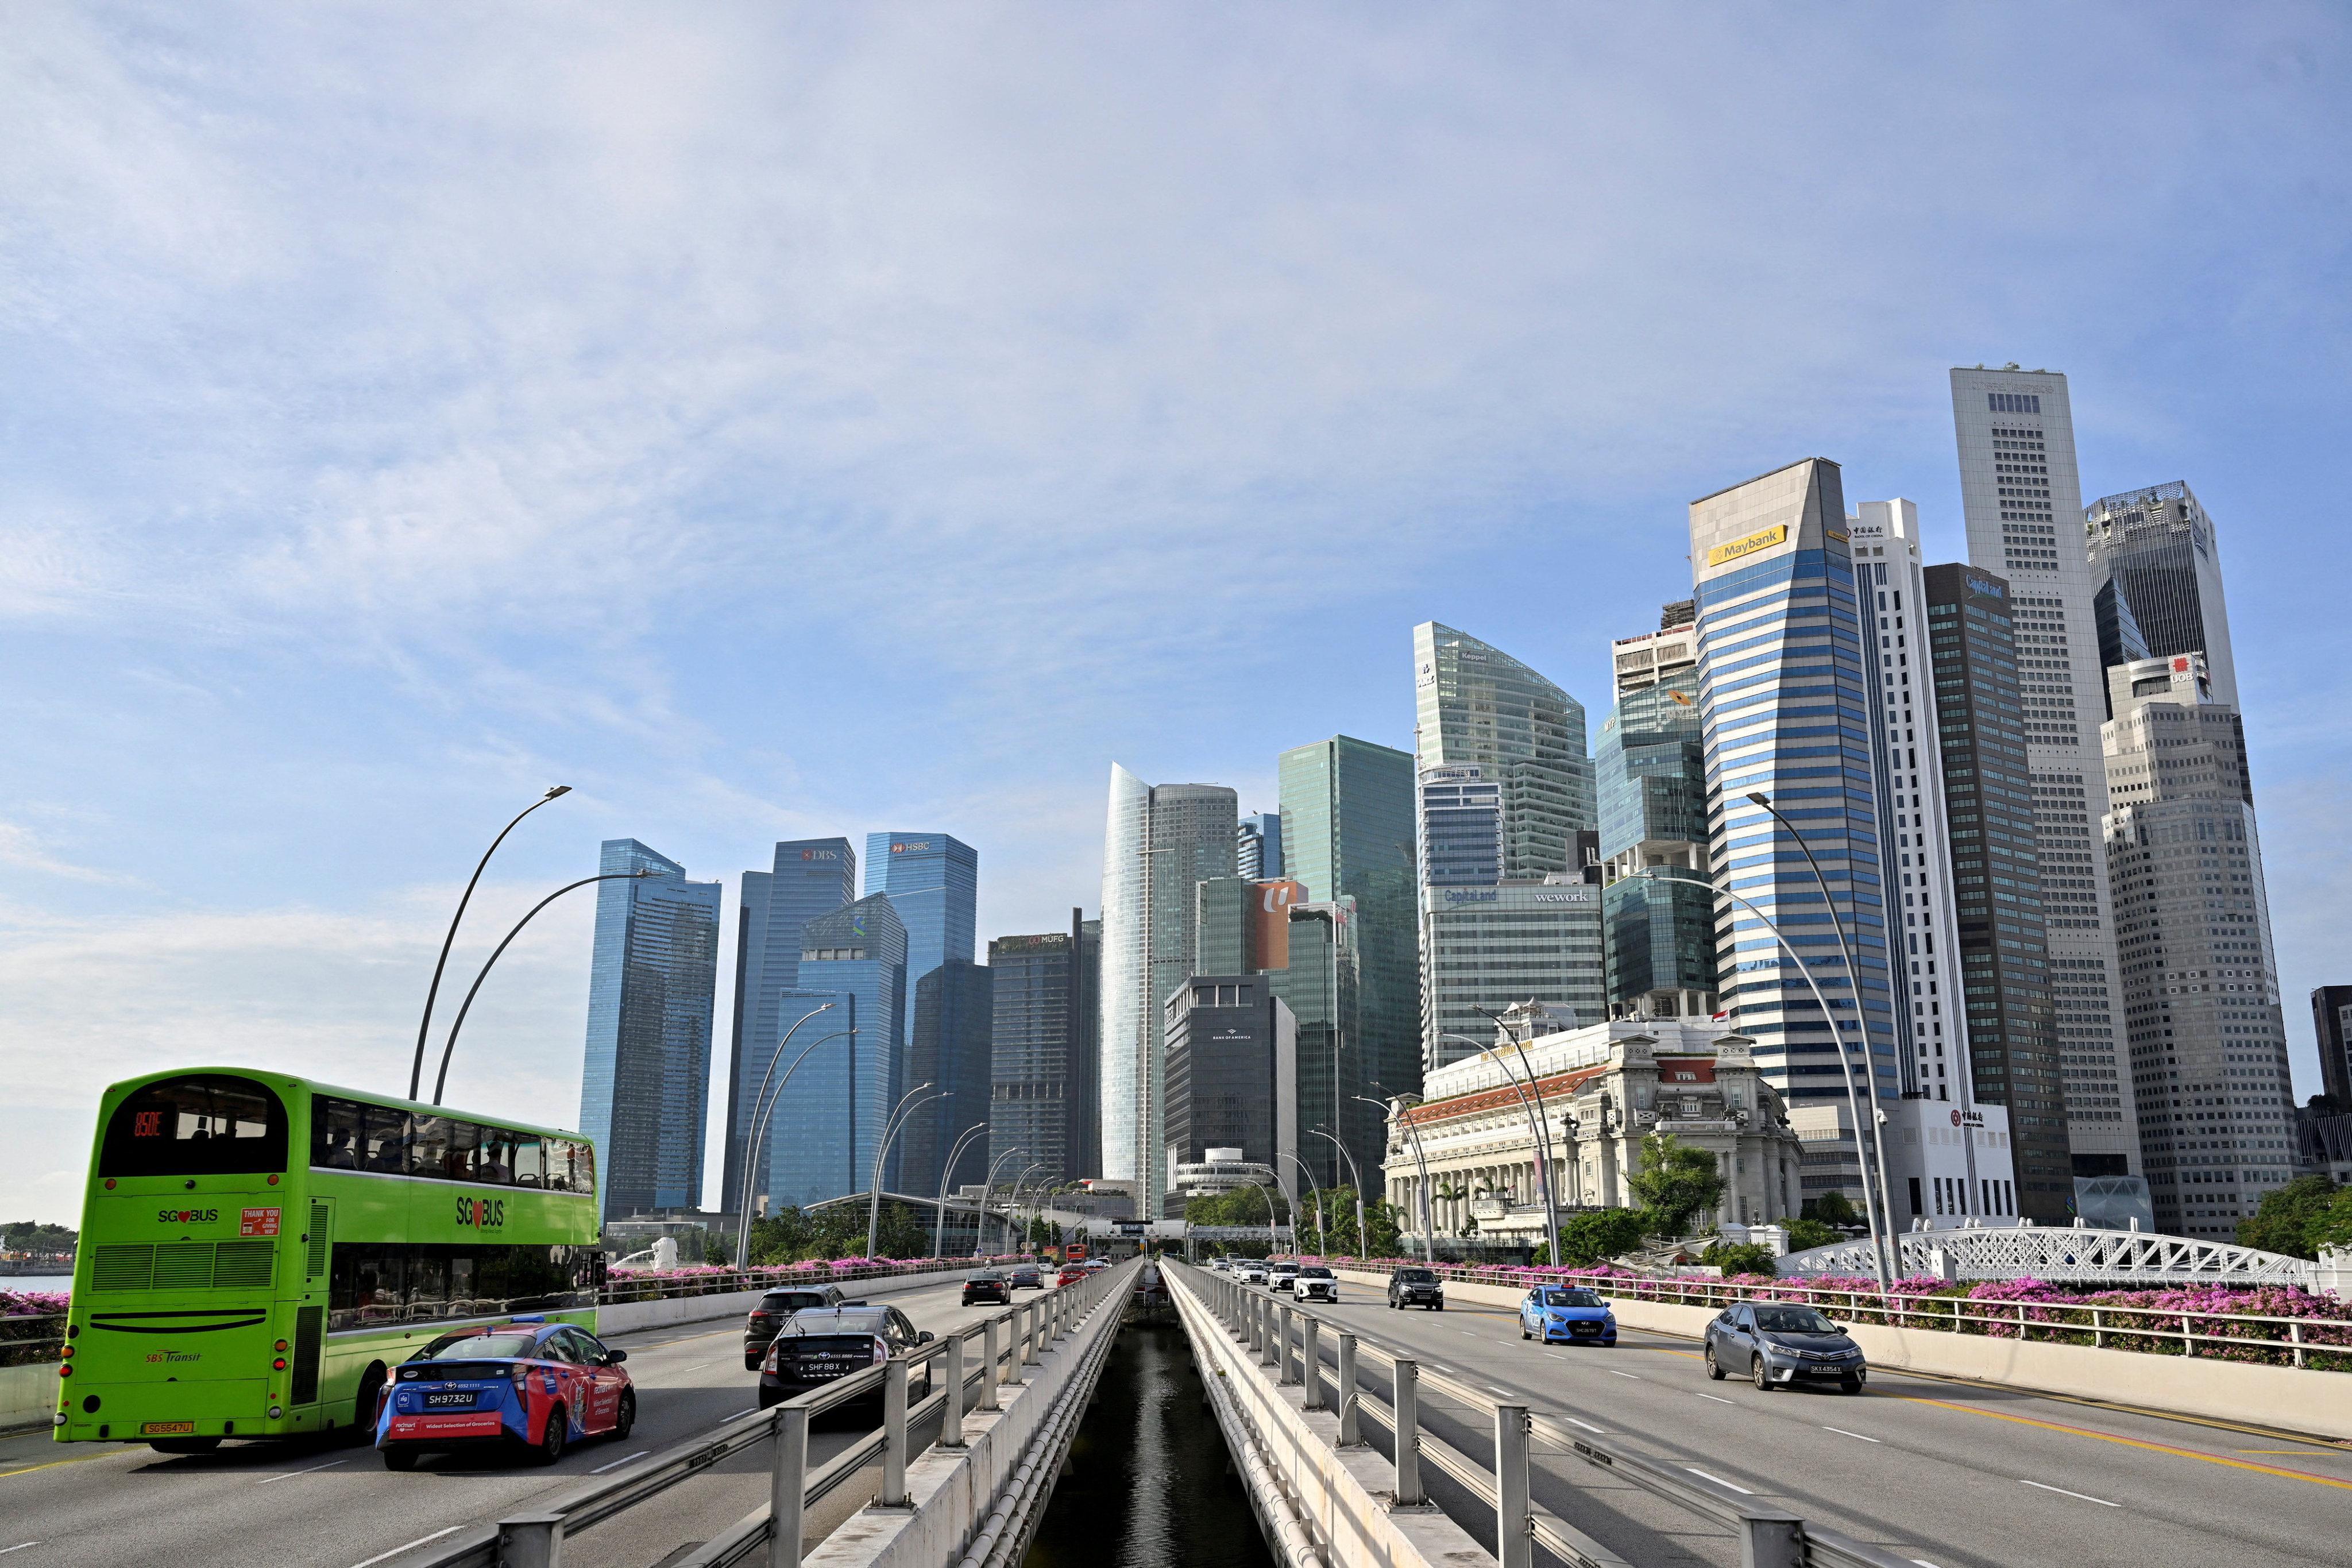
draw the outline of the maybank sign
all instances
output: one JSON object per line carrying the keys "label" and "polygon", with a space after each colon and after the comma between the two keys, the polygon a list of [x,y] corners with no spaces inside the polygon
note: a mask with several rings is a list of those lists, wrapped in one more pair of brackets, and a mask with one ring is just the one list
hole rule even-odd
{"label": "maybank sign", "polygon": [[1785,542],[1788,536],[1787,525],[1776,525],[1731,542],[1713,548],[1707,552],[1706,564],[1711,568],[1768,549]]}

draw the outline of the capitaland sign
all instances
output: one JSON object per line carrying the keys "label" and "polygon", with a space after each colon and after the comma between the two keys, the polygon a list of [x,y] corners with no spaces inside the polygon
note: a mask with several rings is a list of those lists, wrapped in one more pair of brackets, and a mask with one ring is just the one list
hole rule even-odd
{"label": "capitaland sign", "polygon": [[1776,525],[1730,542],[1715,547],[1708,552],[1706,564],[1712,568],[1773,547],[1785,542],[1788,536],[1787,525]]}
{"label": "capitaland sign", "polygon": [[1496,901],[1499,896],[1498,891],[1492,889],[1445,889],[1444,896],[1447,902]]}
{"label": "capitaland sign", "polygon": [[1977,595],[2006,599],[2006,589],[2001,585],[1970,575],[1966,580],[1968,590]]}

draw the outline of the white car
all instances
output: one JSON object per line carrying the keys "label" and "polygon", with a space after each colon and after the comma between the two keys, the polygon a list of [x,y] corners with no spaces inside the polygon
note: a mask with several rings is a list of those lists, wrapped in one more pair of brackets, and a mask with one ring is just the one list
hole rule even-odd
{"label": "white car", "polygon": [[1270,1270],[1270,1289],[1278,1291],[1290,1289],[1298,1273],[1298,1265],[1286,1263],[1274,1265]]}
{"label": "white car", "polygon": [[1336,1304],[1339,1300],[1339,1282],[1329,1268],[1319,1265],[1307,1265],[1298,1269],[1292,1287],[1295,1296],[1301,1300],[1322,1300]]}
{"label": "white car", "polygon": [[1256,1260],[1242,1260],[1234,1267],[1235,1274],[1240,1282],[1244,1284],[1265,1285],[1268,1280],[1268,1269],[1264,1262]]}
{"label": "white car", "polygon": [[1213,1271],[1228,1271],[1231,1266],[1230,1259],[1222,1255],[1211,1258],[1209,1266]]}

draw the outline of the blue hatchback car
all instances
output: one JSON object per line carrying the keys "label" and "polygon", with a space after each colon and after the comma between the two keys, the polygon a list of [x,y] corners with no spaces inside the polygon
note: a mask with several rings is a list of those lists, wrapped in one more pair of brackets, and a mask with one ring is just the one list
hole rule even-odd
{"label": "blue hatchback car", "polygon": [[1604,1300],[1589,1289],[1547,1285],[1531,1288],[1519,1309],[1522,1338],[1555,1342],[1615,1345],[1617,1339],[1617,1322]]}

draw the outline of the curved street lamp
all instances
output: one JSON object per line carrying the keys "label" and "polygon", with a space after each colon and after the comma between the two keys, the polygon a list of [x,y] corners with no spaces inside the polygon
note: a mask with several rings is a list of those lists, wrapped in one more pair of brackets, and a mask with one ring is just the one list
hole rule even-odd
{"label": "curved street lamp", "polygon": [[1533,1101],[1545,1170],[1544,1194],[1550,1233],[1549,1256],[1552,1267],[1559,1267],[1559,1215],[1556,1192],[1551,1179],[1554,1164],[1566,1163],[1558,1161],[1550,1142],[1550,1126],[1541,1096],[1538,1081],[1527,1053],[1526,1043],[1500,1018],[1472,1003],[1473,1008],[1495,1022],[1514,1047]]}
{"label": "curved street lamp", "polygon": [[933,1257],[937,1258],[942,1256],[946,1186],[961,1156],[975,1137],[987,1133],[989,1123],[983,1121],[975,1124],[960,1136],[941,1167],[935,1205],[935,1226]]}
{"label": "curved street lamp", "polygon": [[484,854],[464,890],[440,951],[420,1022],[406,1098],[416,1101],[421,1085],[421,1074],[433,1009],[452,943],[471,896],[490,858],[506,837],[523,818],[541,806],[571,792],[571,786],[559,784],[548,787],[541,798],[515,816],[499,833]]}
{"label": "curved street lamp", "polygon": [[[1531,1105],[1528,1091],[1534,1088],[1530,1079],[1528,1090],[1521,1089],[1519,1077],[1514,1072],[1509,1058],[1500,1055],[1500,1046],[1479,1047],[1501,1066],[1511,1089],[1528,1120],[1530,1132],[1532,1162],[1536,1168],[1538,1190],[1544,1205],[1549,1240],[1549,1255],[1556,1265],[1559,1255],[1559,1232],[1558,1215],[1550,1181],[1552,1157],[1540,1110],[1539,1098]],[[1440,1037],[1452,1037],[1475,1046],[1478,1043],[1461,1035],[1449,1032]]]}
{"label": "curved street lamp", "polygon": [[872,1259],[878,1227],[879,1176],[888,1149],[899,1131],[903,1131],[908,1113],[932,1100],[943,1098],[950,1091],[942,1089],[918,1101],[915,1097],[933,1086],[935,1080],[928,1080],[906,1091],[886,1123],[882,1136],[879,1140],[869,1182],[869,1223],[865,1256]]}
{"label": "curved street lamp", "polygon": [[[1325,1212],[1319,1187],[1316,1183],[1309,1167],[1296,1154],[1288,1151],[1278,1151],[1282,1155],[1292,1160],[1307,1181],[1313,1197],[1318,1225],[1318,1245],[1325,1241],[1328,1233],[1325,1222]],[[1297,1245],[1296,1205],[1294,1201],[1293,1247]]]}
{"label": "curved street lamp", "polygon": [[1355,1206],[1359,1230],[1359,1251],[1357,1255],[1360,1262],[1366,1256],[1367,1236],[1362,1186],[1360,1171],[1350,1153],[1340,1140],[1328,1131],[1319,1128],[1310,1128],[1309,1131],[1334,1142],[1345,1161],[1355,1187]]}
{"label": "curved street lamp", "polygon": [[1433,1266],[1433,1226],[1430,1207],[1430,1178],[1417,1127],[1404,1111],[1411,1109],[1392,1106],[1391,1102],[1372,1100],[1369,1097],[1354,1097],[1379,1107],[1386,1113],[1395,1112],[1405,1128],[1419,1173],[1419,1204],[1424,1244],[1425,1260]]}
{"label": "curved street lamp", "polygon": [[[1006,1232],[1005,1237],[1008,1249],[1013,1246],[1015,1239],[1013,1232],[1017,1225],[1021,1189],[1030,1174],[1046,1169],[1045,1162],[1032,1162],[1016,1175],[1008,1202],[1005,1219]],[[1024,1250],[1028,1245],[1025,1232],[1019,1238],[1019,1246]]]}
{"label": "curved street lamp", "polygon": [[[1881,1244],[1878,1205],[1873,1194],[1867,1157],[1864,1152],[1861,1124],[1863,1115],[1851,1061],[1841,1039],[1835,1037],[1835,1017],[1818,984],[1793,947],[1771,920],[1743,897],[1699,879],[1658,876],[1661,868],[1646,868],[1634,874],[1655,880],[1701,886],[1740,905],[1768,928],[1790,956],[1831,1024],[1855,1120],[1858,1161],[1864,1165],[1863,1179],[1866,1220],[1871,1231],[1874,1264],[1882,1291],[1892,1289],[1888,1261]],[[1855,997],[1859,1010],[1860,995],[1857,983]],[[1880,1173],[1883,1184],[1884,1168],[1882,1157]]]}
{"label": "curved street lamp", "polygon": [[[797,1057],[770,1092],[763,1079],[760,1097],[754,1102],[754,1113],[747,1137],[742,1176],[744,1187],[739,1195],[739,1268],[748,1268],[748,1236],[753,1200],[751,1186],[754,1177],[754,1153],[764,1163],[768,1134],[774,1111],[789,1081],[802,1065],[818,1047],[835,1038],[856,1036],[856,1026],[819,1037]],[[783,1044],[805,1019],[835,1005],[826,1004],[798,1020],[785,1035],[770,1064],[771,1072]]]}
{"label": "curved street lamp", "polygon": [[591,883],[614,879],[642,879],[665,874],[647,867],[633,872],[604,874],[574,881],[550,894],[522,917],[498,945],[469,988],[446,1039],[438,1071],[432,1104],[440,1106],[455,1044],[473,1000],[500,955],[535,915],[564,893]]}
{"label": "curved street lamp", "polygon": [[1005,1161],[1026,1152],[1023,1146],[1015,1146],[994,1154],[985,1177],[975,1219],[974,1258],[981,1257],[984,1239],[984,1227],[997,1172]]}

